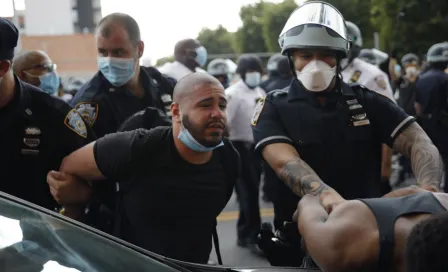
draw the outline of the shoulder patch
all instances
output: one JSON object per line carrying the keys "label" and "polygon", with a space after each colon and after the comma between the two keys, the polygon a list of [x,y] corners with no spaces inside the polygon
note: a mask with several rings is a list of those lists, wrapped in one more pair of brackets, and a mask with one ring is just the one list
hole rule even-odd
{"label": "shoulder patch", "polygon": [[289,90],[289,85],[288,87],[283,89],[275,90],[269,93],[270,94],[272,94],[272,97],[282,96],[287,95]]}
{"label": "shoulder patch", "polygon": [[264,97],[260,99],[259,99],[256,105],[251,122],[252,126],[256,126],[259,118],[264,107],[266,98]]}
{"label": "shoulder patch", "polygon": [[360,70],[356,70],[353,74],[350,80],[350,83],[354,83],[358,82],[359,79],[362,73]]}
{"label": "shoulder patch", "polygon": [[96,120],[98,115],[98,105],[97,103],[89,102],[81,102],[76,105],[75,108],[77,111],[86,122],[88,125],[92,127]]}
{"label": "shoulder patch", "polygon": [[375,76],[375,81],[380,88],[384,90],[388,89],[387,88],[387,84],[383,77],[381,76],[377,76],[376,78]]}
{"label": "shoulder patch", "polygon": [[84,138],[87,138],[87,129],[83,119],[77,111],[78,110],[72,109],[67,115],[65,118],[64,123],[67,127],[76,133],[80,136]]}

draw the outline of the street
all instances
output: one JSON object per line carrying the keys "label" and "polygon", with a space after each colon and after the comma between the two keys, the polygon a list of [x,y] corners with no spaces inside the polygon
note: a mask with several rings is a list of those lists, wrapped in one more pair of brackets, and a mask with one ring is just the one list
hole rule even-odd
{"label": "street", "polygon": [[[222,258],[224,265],[233,266],[237,266],[264,267],[269,266],[269,262],[262,257],[254,254],[247,249],[237,246],[236,241],[236,226],[238,218],[239,209],[235,194],[234,194],[221,214],[218,218],[218,233]],[[272,222],[274,213],[273,212],[272,204],[264,202],[260,197],[260,211],[262,218],[262,222]],[[408,186],[415,184],[415,179],[411,178],[406,180],[407,181],[397,186],[392,186],[396,189]],[[210,256],[210,260],[216,261],[217,260],[214,248]],[[392,181],[396,178],[393,174]],[[392,182],[393,185],[396,182]]]}
{"label": "street", "polygon": [[[236,227],[239,211],[238,203],[236,199],[236,195],[234,194],[224,210],[218,218],[218,233],[222,258],[224,265],[235,266],[253,266],[251,267],[269,266],[269,262],[262,257],[251,253],[250,250],[237,246],[236,233]],[[260,211],[262,218],[262,223],[267,221],[272,222],[273,218],[273,209],[271,203],[267,203],[260,199]],[[215,251],[213,250],[210,256],[211,260],[215,261],[217,260]]]}

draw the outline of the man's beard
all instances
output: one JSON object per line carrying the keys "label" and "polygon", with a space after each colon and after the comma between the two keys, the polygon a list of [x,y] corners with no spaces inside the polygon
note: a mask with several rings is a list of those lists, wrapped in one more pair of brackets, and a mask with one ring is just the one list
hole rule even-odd
{"label": "man's beard", "polygon": [[[197,142],[206,147],[212,147],[218,145],[226,134],[227,128],[225,124],[220,120],[215,119],[213,120],[208,121],[202,128],[196,127],[190,121],[188,117],[188,115],[183,115],[182,119],[182,123],[185,129],[187,129]],[[206,136],[209,136],[210,140],[206,140],[205,129],[207,128],[211,125],[216,123],[221,124],[224,128],[224,132],[213,132]]]}

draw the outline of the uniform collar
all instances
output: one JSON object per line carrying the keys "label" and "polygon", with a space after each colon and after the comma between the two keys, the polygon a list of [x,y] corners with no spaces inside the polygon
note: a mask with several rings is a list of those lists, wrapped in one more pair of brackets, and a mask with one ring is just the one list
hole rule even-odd
{"label": "uniform collar", "polygon": [[4,108],[0,109],[2,119],[0,126],[0,128],[8,127],[12,124],[19,122],[24,118],[27,119],[31,118],[33,113],[30,107],[32,102],[31,95],[29,90],[35,87],[23,82],[14,74],[15,85],[14,96],[8,105]]}
{"label": "uniform collar", "polygon": [[29,91],[27,90],[30,88],[36,87],[32,86],[26,86],[30,84],[28,84],[22,81],[15,75],[14,74],[15,86],[15,96],[13,100],[13,103],[17,103],[15,109],[16,114],[21,115],[30,116],[31,111],[29,108],[31,104],[31,95]]}
{"label": "uniform collar", "polygon": [[[290,86],[288,93],[288,101],[297,100],[308,100],[315,101],[316,95],[316,94],[305,89],[303,85],[296,79],[293,79]],[[340,93],[344,96],[355,96],[355,94],[349,85],[348,85],[340,80],[341,84],[341,89]]]}

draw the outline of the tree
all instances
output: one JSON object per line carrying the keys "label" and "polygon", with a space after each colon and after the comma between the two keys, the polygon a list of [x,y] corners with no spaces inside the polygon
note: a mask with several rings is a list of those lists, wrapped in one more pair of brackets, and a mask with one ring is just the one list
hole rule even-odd
{"label": "tree", "polygon": [[156,65],[154,66],[158,67],[161,66],[166,63],[171,62],[175,61],[174,60],[174,56],[167,56],[169,57],[164,57],[160,59],[159,58],[156,62]]}
{"label": "tree", "polygon": [[267,49],[263,35],[262,19],[265,12],[275,4],[261,1],[256,3],[252,5],[246,5],[241,7],[240,13],[240,17],[242,21],[242,26],[237,30],[235,38],[235,48],[238,53],[257,52],[266,52]]}
{"label": "tree", "polygon": [[234,45],[233,40],[233,33],[227,31],[227,29],[220,25],[214,30],[207,28],[202,29],[198,35],[197,40],[199,40],[203,46],[208,50],[208,54],[216,54],[235,53]]}
{"label": "tree", "polygon": [[336,7],[342,14],[345,20],[351,22],[355,24],[360,28],[363,38],[364,48],[372,48],[374,45],[373,38],[373,34],[375,30],[370,19],[371,17],[371,0],[325,0],[329,3]]}
{"label": "tree", "polygon": [[297,5],[294,0],[286,0],[282,2],[274,5],[268,9],[266,11],[263,17],[262,25],[263,27],[263,35],[266,46],[269,52],[278,52],[280,49],[278,43],[278,38],[287,20],[291,14],[297,7]]}
{"label": "tree", "polygon": [[430,46],[436,43],[441,42],[447,37],[442,35],[447,33],[448,18],[446,15],[448,12],[448,2],[445,0],[410,0],[406,1],[384,0],[371,0],[372,4],[372,11],[379,15],[372,17],[372,22],[376,27],[380,29],[380,36],[383,43],[387,50],[398,49],[401,56],[409,52],[420,54],[426,53]]}

